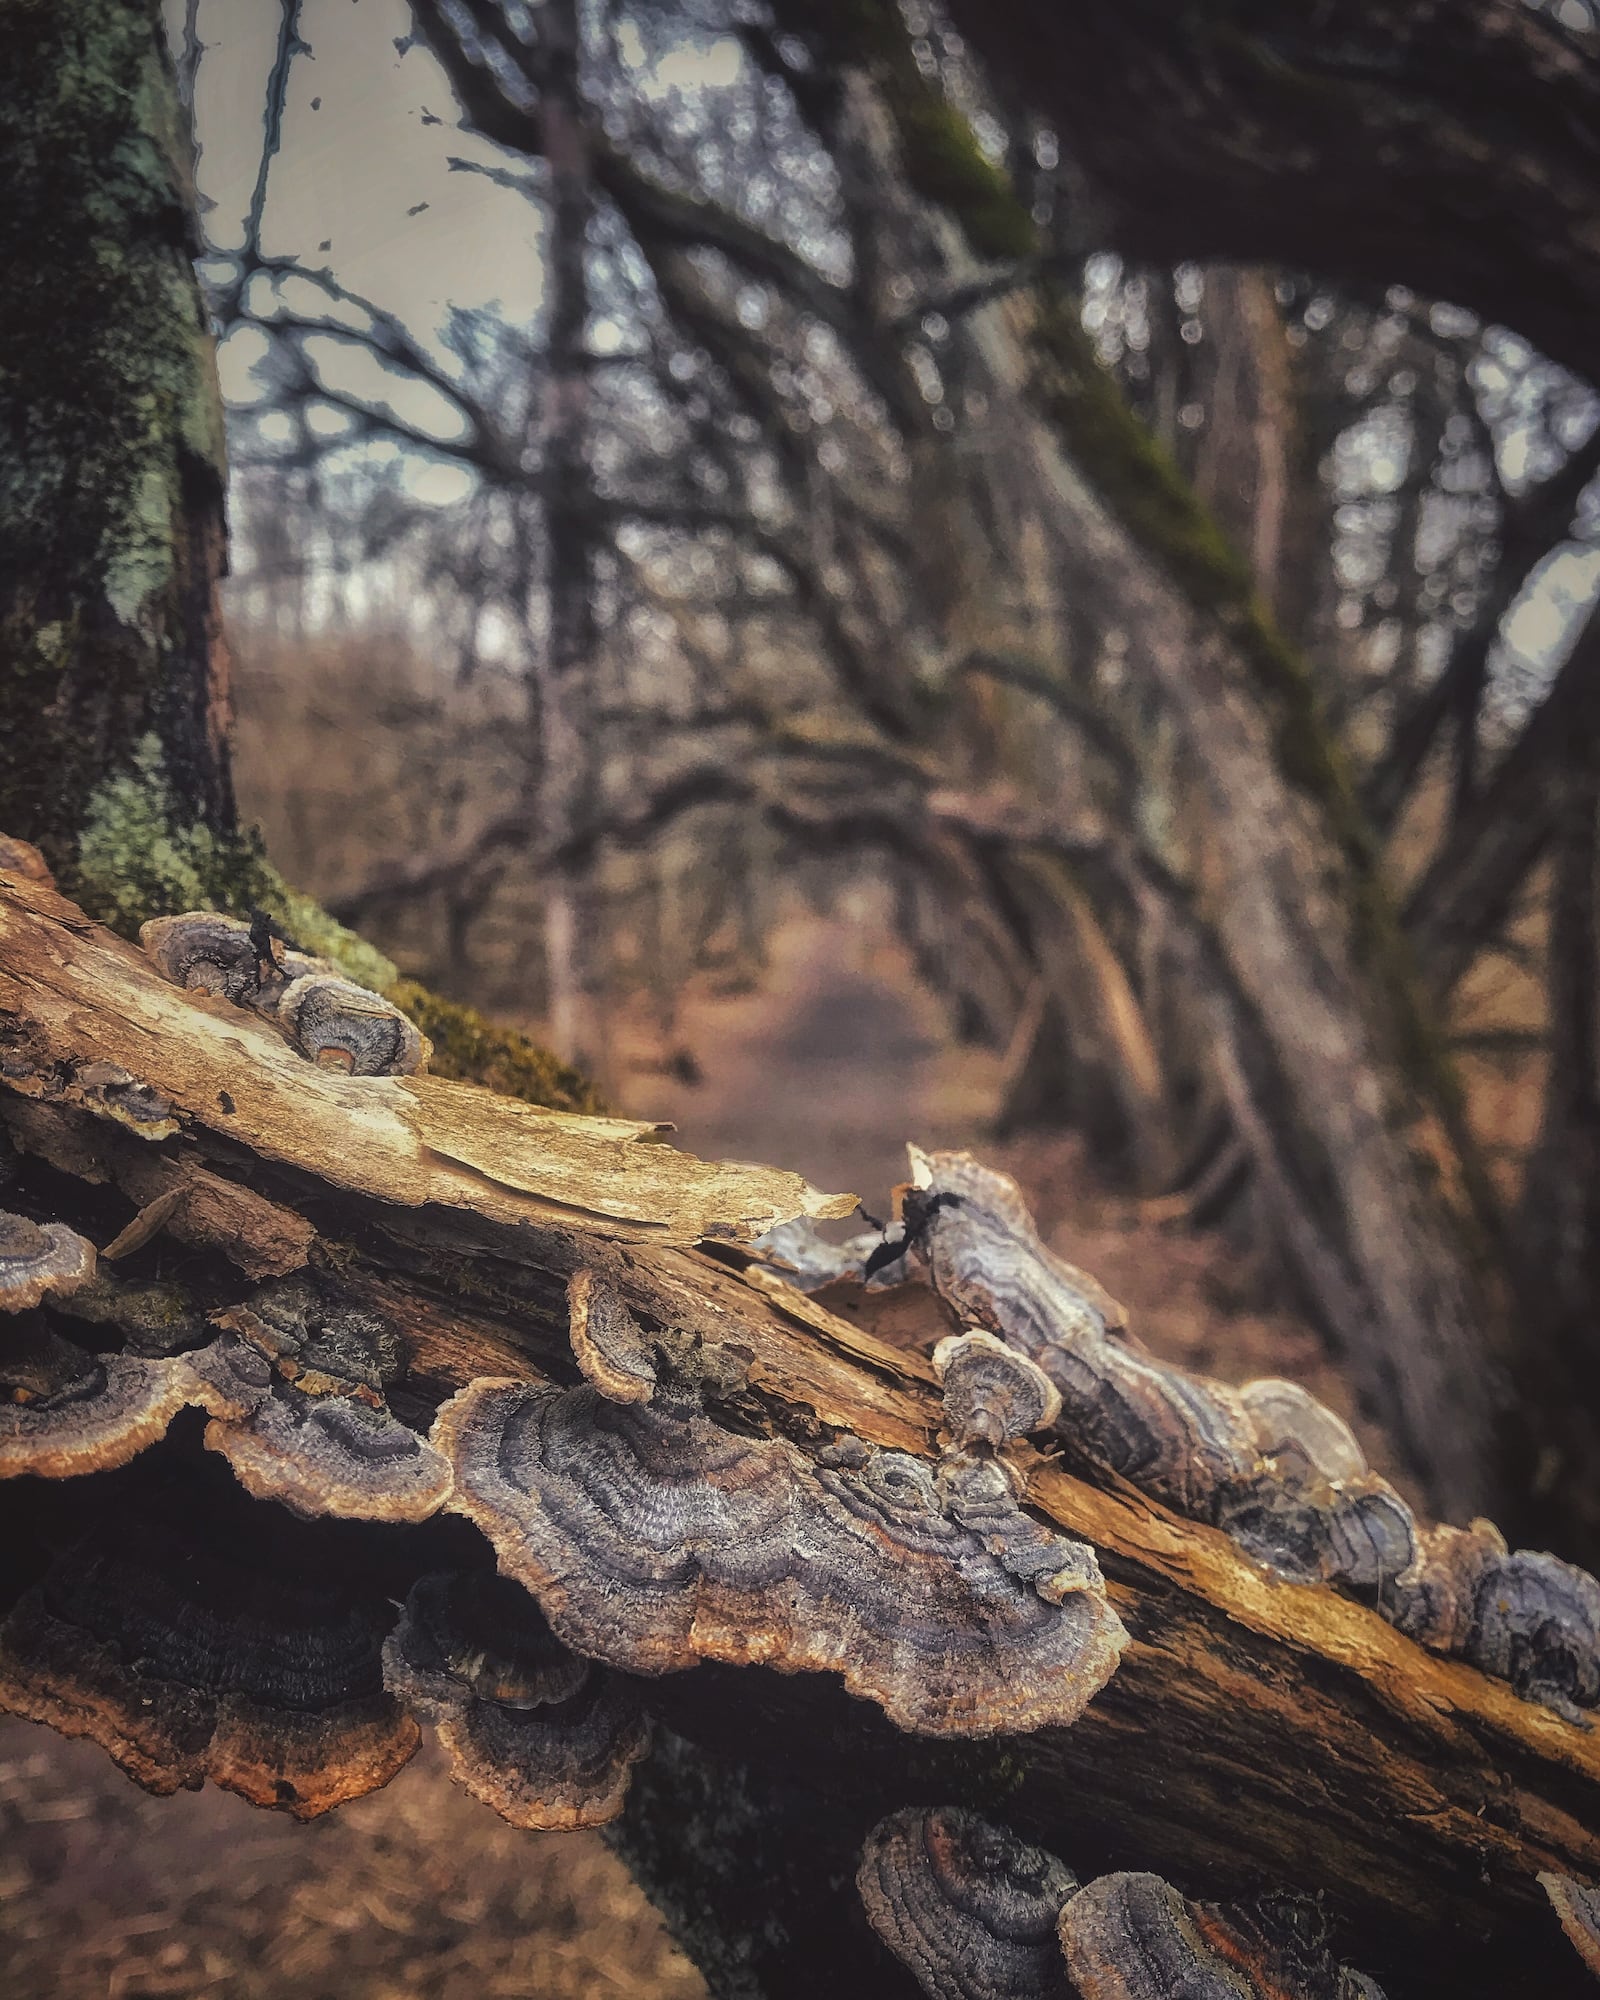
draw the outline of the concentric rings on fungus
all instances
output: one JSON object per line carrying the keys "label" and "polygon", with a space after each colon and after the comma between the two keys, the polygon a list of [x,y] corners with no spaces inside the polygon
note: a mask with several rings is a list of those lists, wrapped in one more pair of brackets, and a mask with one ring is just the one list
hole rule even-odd
{"label": "concentric rings on fungus", "polygon": [[1056,1929],[1061,1911],[1079,1885],[1071,1871],[1055,1857],[968,1810],[950,1807],[932,1810],[910,1809],[890,1815],[868,1834],[856,1881],[872,1929],[912,1972],[932,2000],[1070,2000],[1071,1990]]}
{"label": "concentric rings on fungus", "polygon": [[411,1074],[420,1068],[432,1049],[406,1014],[381,996],[335,975],[314,974],[293,980],[276,1006],[278,1019],[313,1062],[359,1075]]}
{"label": "concentric rings on fungus", "polygon": [[813,1459],[785,1440],[737,1435],[706,1414],[704,1378],[664,1353],[662,1372],[649,1402],[616,1403],[591,1384],[568,1390],[509,1381],[474,1381],[441,1409],[432,1440],[454,1466],[453,1509],[478,1523],[495,1548],[502,1571],[536,1595],[558,1637],[578,1652],[633,1672],[659,1675],[707,1658],[840,1674],[852,1692],[877,1702],[901,1728],[927,1734],[1017,1733],[1074,1720],[1112,1672],[1127,1636],[1106,1598],[1093,1553],[1023,1516],[1011,1496],[984,1490],[981,1509],[952,1494],[927,1462],[847,1438]]}
{"label": "concentric rings on fungus", "polygon": [[161,1473],[120,1492],[116,1505],[102,1510],[91,1533],[64,1551],[0,1622],[0,1708],[99,1744],[136,1783],[161,1796],[211,1780],[251,1801],[308,1819],[386,1784],[415,1751],[421,1734],[413,1717],[382,1685],[381,1644],[393,1614],[380,1590],[347,1567],[323,1576],[320,1545],[283,1515]]}
{"label": "concentric rings on fungus", "polygon": [[401,1621],[384,1645],[384,1683],[417,1714],[434,1724],[457,1781],[511,1824],[523,1829],[567,1829],[601,1825],[615,1818],[623,1806],[632,1767],[649,1749],[650,1726],[634,1690],[621,1676],[562,1647],[528,1593],[501,1576],[475,1573],[431,1575],[413,1586]]}
{"label": "concentric rings on fungus", "polygon": [[1081,2000],[1274,2000],[1383,2000],[1379,1988],[1364,1975],[1337,1962],[1327,1944],[1326,1919],[1317,1903],[1302,1897],[1274,1897],[1239,1905],[1191,1904],[1158,1875],[1134,1872],[1099,1877],[1066,1903],[1058,1927],[1066,1964]]}

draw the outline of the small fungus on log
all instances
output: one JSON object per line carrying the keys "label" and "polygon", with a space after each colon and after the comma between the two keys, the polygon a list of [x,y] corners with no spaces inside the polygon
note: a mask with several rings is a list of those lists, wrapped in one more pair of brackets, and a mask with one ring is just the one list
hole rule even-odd
{"label": "small fungus on log", "polygon": [[47,1294],[65,1294],[80,1288],[94,1276],[97,1260],[93,1245],[61,1223],[36,1224],[22,1216],[0,1210],[0,1312],[19,1313],[38,1306]]}
{"label": "small fungus on log", "polygon": [[528,1593],[503,1577],[474,1571],[424,1577],[412,1589],[401,1621],[384,1645],[384,1678],[389,1689],[435,1727],[458,1783],[513,1825],[525,1829],[568,1829],[605,1824],[622,1810],[632,1766],[649,1751],[650,1727],[635,1691],[623,1677],[561,1646]]}
{"label": "small fungus on log", "polygon": [[23,1591],[0,1627],[0,1708],[99,1743],[134,1781],[161,1795],[211,1780],[259,1804],[309,1819],[387,1783],[418,1747],[418,1724],[382,1684],[381,1644],[393,1613],[378,1590],[354,1588],[348,1575],[321,1576],[296,1543],[285,1549],[270,1513],[225,1492],[198,1497],[187,1481],[168,1488],[160,1476],[142,1481],[97,1516],[93,1529],[57,1556],[39,1582]]}
{"label": "small fungus on log", "polygon": [[1026,1357],[986,1332],[975,1331],[945,1338],[934,1348],[933,1365],[942,1387],[947,1422],[952,1435],[961,1443],[981,1443],[997,1449],[1009,1438],[1022,1437],[1052,1425],[1060,1415],[1061,1399],[1046,1374]]}
{"label": "small fungus on log", "polygon": [[226,1458],[243,1487],[258,1498],[276,1499],[303,1516],[331,1515],[362,1520],[419,1521],[437,1512],[451,1489],[450,1467],[439,1451],[392,1415],[383,1388],[397,1366],[398,1342],[393,1331],[372,1315],[325,1303],[311,1284],[294,1281],[261,1288],[251,1304],[214,1315],[225,1342],[192,1358],[191,1366],[203,1385],[197,1397],[211,1413],[205,1446]]}
{"label": "small fungus on log", "polygon": [[360,1075],[411,1075],[424,1065],[432,1047],[405,1014],[382,996],[335,975],[313,974],[293,980],[278,1002],[277,1017],[309,1058],[320,1065]]}
{"label": "small fungus on log", "polygon": [[934,2000],[1068,2000],[1071,1992],[1056,1929],[1061,1911],[1079,1885],[1071,1871],[1054,1856],[966,1809],[950,1807],[932,1810],[910,1809],[892,1814],[872,1829],[865,1844],[856,1884],[872,1927]]}

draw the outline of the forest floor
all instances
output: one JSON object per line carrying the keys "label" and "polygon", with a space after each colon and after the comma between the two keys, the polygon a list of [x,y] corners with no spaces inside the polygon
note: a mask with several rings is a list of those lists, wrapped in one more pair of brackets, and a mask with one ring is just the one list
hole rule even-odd
{"label": "forest floor", "polygon": [[[214,1790],[157,1801],[138,1792],[95,1747],[0,1718],[0,1995],[10,2000],[140,2000],[208,1994],[255,2000],[474,2000],[498,1994],[540,2000],[689,2000],[705,1988],[598,1835],[518,1834],[454,1787],[431,1744],[387,1789],[306,1828]],[[709,982],[686,995],[673,1035],[700,1073],[693,1084],[661,1065],[660,1043],[637,1022],[621,1026],[614,1051],[619,1109],[674,1118],[680,1143],[703,1156],[768,1159],[800,1170],[820,1186],[852,1189],[880,1217],[905,1169],[904,1143],[969,1146],[1019,1178],[1047,1238],[1130,1307],[1135,1331],[1158,1353],[1235,1381],[1266,1373],[1292,1374],[1349,1415],[1349,1398],[1311,1332],[1292,1313],[1263,1302],[1256,1276],[1223,1242],[1098,1188],[1073,1137],[1046,1133],[996,1143],[985,1134],[999,1070],[995,1056],[950,1045],[939,1008],[917,985],[903,953],[877,929],[816,921],[780,931],[767,976],[755,990],[719,994]],[[1370,1424],[1360,1424],[1378,1465],[1388,1456]]]}

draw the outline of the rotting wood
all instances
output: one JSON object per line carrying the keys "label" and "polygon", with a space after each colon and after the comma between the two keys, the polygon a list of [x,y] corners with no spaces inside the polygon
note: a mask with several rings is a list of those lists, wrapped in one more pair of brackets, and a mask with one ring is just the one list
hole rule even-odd
{"label": "rotting wood", "polygon": [[[1123,1485],[1089,1485],[1035,1454],[1028,1458],[1028,1502],[1057,1526],[1092,1542],[1132,1641],[1111,1681],[1073,1728],[972,1746],[931,1746],[903,1736],[825,1677],[706,1667],[652,1684],[652,1707],[678,1733],[742,1764],[800,1773],[864,1826],[894,1804],[971,1797],[1088,1873],[1113,1865],[1158,1868],[1190,1893],[1224,1895],[1281,1886],[1323,1893],[1340,1927],[1340,1950],[1403,1995],[1581,1991],[1536,1882],[1540,1871],[1600,1879],[1600,1738],[1460,1663],[1428,1655],[1369,1611],[1328,1591],[1276,1583],[1219,1532],[1178,1518]],[[732,1232],[768,1214],[838,1211],[792,1175],[702,1165],[646,1139],[652,1127],[532,1112],[460,1086],[328,1075],[241,1011],[179,991],[37,882],[0,877],[0,1114],[20,1151],[51,1160],[68,1222],[109,1243],[151,1194],[110,1192],[103,1157],[131,1146],[238,1191],[241,1231],[256,1212],[298,1216],[319,1235],[310,1253],[331,1282],[384,1307],[410,1329],[409,1389],[435,1400],[477,1375],[572,1379],[565,1283],[581,1267],[607,1275],[638,1313],[748,1354],[748,1386],[726,1413],[740,1425],[810,1444],[847,1429],[872,1444],[929,1454],[941,1421],[929,1353],[950,1322],[930,1295],[923,1342],[907,1339],[905,1296],[895,1299],[898,1346],[763,1274],[745,1271],[737,1247],[696,1248],[695,1232]],[[178,1134],[145,1141],[73,1092],[75,1065],[114,1062],[171,1103]],[[463,1172],[424,1132],[490,1166]]]}

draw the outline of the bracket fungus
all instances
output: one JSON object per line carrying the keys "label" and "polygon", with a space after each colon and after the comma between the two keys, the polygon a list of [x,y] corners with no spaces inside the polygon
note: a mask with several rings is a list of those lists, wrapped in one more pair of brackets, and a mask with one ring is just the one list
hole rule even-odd
{"label": "bracket fungus", "polygon": [[1541,1872],[1538,1877],[1567,1937],[1575,1947],[1581,1962],[1600,1979],[1600,1889],[1555,1872]]}
{"label": "bracket fungus", "polygon": [[134,1781],[159,1795],[199,1787],[206,1777],[258,1804],[309,1818],[387,1783],[420,1742],[416,1720],[382,1687],[381,1644],[393,1614],[379,1589],[351,1574],[323,1574],[324,1555],[291,1537],[294,1524],[227,1493],[206,1491],[162,1468],[100,1503],[92,1530],[57,1556],[40,1580],[23,1590],[0,1626],[0,1708],[98,1743]]}
{"label": "bracket fungus", "polygon": [[324,1300],[311,1284],[292,1281],[258,1290],[250,1305],[213,1315],[224,1338],[189,1359],[200,1386],[195,1399],[210,1411],[205,1447],[223,1455],[248,1493],[279,1501],[301,1515],[402,1522],[423,1520],[438,1511],[451,1489],[450,1466],[435,1448],[392,1414],[383,1387],[397,1366],[398,1345],[393,1330],[372,1315]]}
{"label": "bracket fungus", "polygon": [[622,1810],[632,1766],[649,1751],[650,1727],[636,1693],[623,1678],[561,1646],[528,1593],[496,1574],[448,1573],[423,1578],[411,1590],[402,1619],[384,1645],[384,1679],[389,1689],[435,1727],[459,1783],[513,1825],[525,1829],[569,1829],[605,1824]]}
{"label": "bracket fungus", "polygon": [[1380,1990],[1365,1975],[1338,1963],[1327,1945],[1325,1920],[1318,1904],[1302,1897],[1269,1898],[1250,1905],[1191,1904],[1157,1874],[1120,1872],[1098,1878],[1067,1902],[1058,1930],[1066,1963],[1081,2000],[1264,2000],[1383,2000]]}
{"label": "bracket fungus", "polygon": [[147,1141],[158,1142],[177,1133],[180,1128],[171,1103],[162,1093],[118,1065],[101,1061],[76,1066],[71,1082],[74,1099],[96,1115],[117,1122]]}
{"label": "bracket fungus", "polygon": [[945,1338],[934,1349],[933,1366],[942,1388],[947,1425],[959,1442],[984,1444],[997,1449],[1007,1440],[1049,1427],[1060,1415],[1061,1399],[1047,1375],[1025,1356],[984,1331],[973,1331]]}
{"label": "bracket fungus", "polygon": [[276,1016],[311,1061],[362,1076],[412,1074],[423,1066],[432,1048],[409,1018],[398,1008],[378,994],[332,974],[314,973],[295,979],[280,996]]}
{"label": "bracket fungus", "polygon": [[441,1408],[432,1439],[455,1469],[451,1508],[478,1523],[496,1550],[501,1569],[537,1596],[559,1638],[579,1652],[633,1672],[659,1675],[708,1659],[841,1674],[850,1691],[878,1703],[900,1728],[926,1734],[1018,1733],[1074,1720],[1113,1671],[1127,1636],[1108,1601],[1091,1551],[1035,1524],[1010,1501],[1002,1521],[967,1527],[925,1461],[846,1438],[813,1459],[786,1440],[739,1435],[707,1414],[706,1399],[731,1387],[723,1354],[667,1353],[649,1401],[617,1403],[592,1382],[570,1390],[506,1380],[476,1380]]}
{"label": "bracket fungus", "polygon": [[1093,1279],[1046,1248],[1014,1182],[962,1153],[924,1153],[912,1146],[913,1185],[901,1193],[907,1240],[927,1268],[934,1288],[953,1308],[1035,1362],[1062,1399],[1056,1432],[1077,1452],[1190,1515],[1210,1519],[1222,1491],[1254,1468],[1258,1455],[1251,1418],[1234,1392],[1143,1355],[1125,1340],[1126,1315]]}
{"label": "bracket fungus", "polygon": [[19,1313],[38,1306],[48,1294],[69,1294],[90,1281],[96,1272],[96,1254],[91,1244],[61,1223],[36,1224],[22,1216],[0,1210],[0,1312]]}
{"label": "bracket fungus", "polygon": [[1499,1532],[1489,1522],[1476,1521],[1467,1529],[1437,1528],[1424,1535],[1420,1560],[1401,1581],[1393,1622],[1429,1649],[1463,1658],[1485,1672],[1510,1682],[1523,1698],[1540,1702],[1573,1721],[1600,1704],[1600,1582],[1584,1571],[1544,1552],[1509,1551]]}
{"label": "bracket fungus", "polygon": [[659,1377],[656,1348],[615,1290],[586,1268],[573,1275],[568,1287],[569,1335],[575,1358],[587,1379],[611,1401],[622,1403],[649,1402]]}
{"label": "bracket fungus", "polygon": [[872,1929],[912,1972],[932,2000],[1067,2000],[1071,1992],[1056,1929],[1062,1909],[1079,1886],[1074,1874],[1054,1856],[961,1807],[930,1810],[910,1809],[890,1815],[869,1832],[855,1881]]}
{"label": "bracket fungus", "polygon": [[262,917],[253,924],[212,911],[199,911],[155,919],[141,925],[139,937],[143,950],[164,976],[188,990],[207,992],[272,1016],[290,983],[304,976],[333,974],[330,962],[286,946],[280,953],[275,942],[281,935]]}

